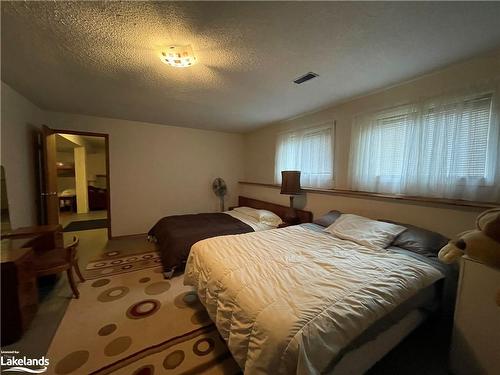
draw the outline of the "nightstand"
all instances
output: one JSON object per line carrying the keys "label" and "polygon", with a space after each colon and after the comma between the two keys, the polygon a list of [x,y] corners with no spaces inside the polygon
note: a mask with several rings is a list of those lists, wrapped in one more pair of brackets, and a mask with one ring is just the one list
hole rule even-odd
{"label": "nightstand", "polygon": [[490,267],[464,256],[462,260],[455,312],[454,328],[451,351],[451,371],[457,375],[478,373],[490,374],[497,373],[500,368],[500,343],[499,339],[500,331],[500,270]]}

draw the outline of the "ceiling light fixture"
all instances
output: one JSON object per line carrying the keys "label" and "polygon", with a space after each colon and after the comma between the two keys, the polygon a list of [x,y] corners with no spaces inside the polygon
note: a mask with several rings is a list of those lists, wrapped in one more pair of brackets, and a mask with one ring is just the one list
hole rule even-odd
{"label": "ceiling light fixture", "polygon": [[196,58],[194,54],[190,45],[181,46],[179,45],[169,46],[166,52],[162,52],[161,61],[171,66],[176,67],[182,68],[191,66],[196,63]]}

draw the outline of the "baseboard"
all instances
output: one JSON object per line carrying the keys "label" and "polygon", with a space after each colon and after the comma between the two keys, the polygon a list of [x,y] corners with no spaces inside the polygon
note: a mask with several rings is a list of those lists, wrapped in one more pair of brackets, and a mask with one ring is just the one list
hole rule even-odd
{"label": "baseboard", "polygon": [[111,236],[111,240],[121,239],[130,238],[134,238],[143,237],[149,235],[146,233],[142,233],[140,234],[123,235],[117,236]]}

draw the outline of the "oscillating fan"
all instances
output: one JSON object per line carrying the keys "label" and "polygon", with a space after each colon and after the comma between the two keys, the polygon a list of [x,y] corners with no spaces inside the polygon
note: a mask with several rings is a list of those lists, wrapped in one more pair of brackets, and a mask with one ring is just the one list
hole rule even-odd
{"label": "oscillating fan", "polygon": [[225,181],[221,178],[219,177],[214,180],[212,184],[212,188],[216,196],[218,196],[220,200],[220,209],[222,213],[224,210],[224,196],[226,195],[227,191],[227,187]]}

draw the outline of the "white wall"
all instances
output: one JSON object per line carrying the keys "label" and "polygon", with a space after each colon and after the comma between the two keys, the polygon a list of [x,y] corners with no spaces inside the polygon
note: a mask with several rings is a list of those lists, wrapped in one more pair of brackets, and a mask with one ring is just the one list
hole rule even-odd
{"label": "white wall", "polygon": [[[342,103],[320,111],[271,125],[245,135],[245,180],[253,182],[274,183],[274,162],[276,137],[279,132],[290,129],[307,127],[335,120],[336,124],[335,154],[334,171],[336,188],[347,189],[348,161],[349,155],[350,131],[354,116],[360,113],[391,107],[473,86],[479,83],[491,81],[500,77],[500,50],[490,54],[475,58],[396,86]],[[474,219],[480,209],[476,210],[430,205],[418,205],[393,201],[311,194],[307,194],[304,208],[312,210],[316,217],[331,209],[341,208],[345,211],[362,214],[376,218],[389,218],[404,221],[439,231],[450,236],[473,226]],[[285,203],[287,197],[281,197],[278,190],[252,186],[242,186],[241,193],[251,197]],[[500,85],[498,91],[500,95]]]}
{"label": "white wall", "polygon": [[215,212],[218,208],[218,201],[211,189],[212,180],[216,177],[223,177],[228,185],[227,206],[236,204],[238,194],[238,186],[237,181],[243,179],[243,136],[238,134],[192,129],[113,119],[52,112],[48,112],[48,125],[56,129],[77,130],[109,134],[112,235],[116,236],[143,233],[147,232],[157,220],[166,215],[199,212]]}
{"label": "white wall", "polygon": [[45,115],[43,111],[21,95],[2,82],[1,89],[1,162],[5,169],[7,185],[7,191],[12,228],[23,226],[28,226],[36,224],[36,198],[33,145],[33,131],[39,127],[44,121]]}

